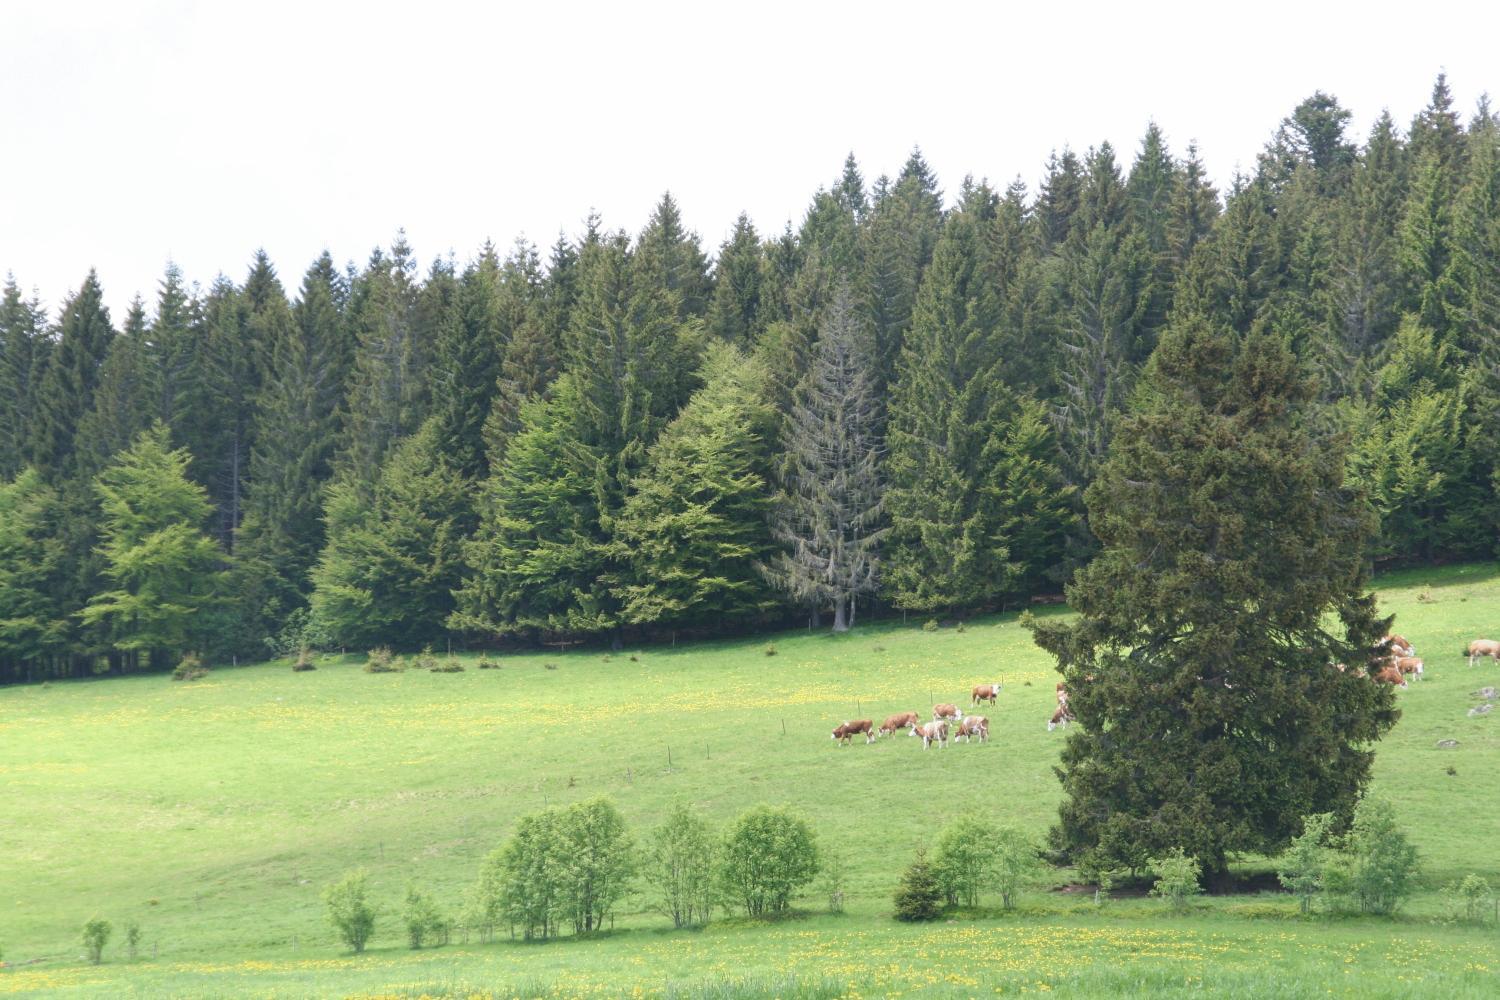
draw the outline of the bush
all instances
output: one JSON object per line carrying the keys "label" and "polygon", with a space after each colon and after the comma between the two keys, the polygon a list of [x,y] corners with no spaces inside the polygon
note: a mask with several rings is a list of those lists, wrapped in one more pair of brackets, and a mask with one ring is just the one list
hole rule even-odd
{"label": "bush", "polygon": [[1483,921],[1494,895],[1487,880],[1476,874],[1468,874],[1461,882],[1453,883],[1446,887],[1445,892],[1457,910],[1461,907],[1463,919],[1472,922]]}
{"label": "bush", "polygon": [[311,650],[304,646],[299,652],[296,660],[293,665],[292,670],[295,672],[303,672],[317,670],[312,660]]}
{"label": "bush", "polygon": [[326,648],[330,643],[329,637],[318,630],[312,621],[309,608],[303,607],[294,610],[287,617],[280,632],[262,639],[273,659],[290,658],[305,649]]}
{"label": "bush", "polygon": [[83,926],[82,939],[87,956],[92,964],[101,964],[103,950],[112,934],[112,927],[109,921],[96,917],[91,919]]}
{"label": "bush", "polygon": [[649,837],[644,857],[643,873],[647,882],[655,891],[654,907],[672,919],[676,928],[709,922],[714,899],[714,878],[717,859],[717,846],[711,828],[696,812],[684,804],[678,802]]}
{"label": "bush", "polygon": [[598,797],[569,807],[561,813],[558,838],[567,864],[561,869],[558,885],[559,898],[574,927],[575,934],[583,934],[602,929],[605,920],[610,918],[614,906],[628,891],[637,866],[634,847],[623,817],[608,798]]}
{"label": "bush", "polygon": [[939,622],[935,619],[928,619],[922,626],[923,631],[928,632],[936,632],[939,628]]}
{"label": "bush", "polygon": [[404,669],[399,657],[395,655],[389,647],[381,646],[370,650],[363,670],[368,673],[378,673],[399,672]]}
{"label": "bush", "polygon": [[1037,880],[1041,865],[1036,845],[1020,831],[1007,827],[998,830],[993,842],[992,872],[988,883],[1001,895],[1003,909],[1012,909],[1019,893]]}
{"label": "bush", "polygon": [[500,665],[489,658],[488,653],[480,656],[476,667],[481,670],[494,669],[499,669]]}
{"label": "bush", "polygon": [[773,657],[779,654],[774,642],[766,646],[764,650],[764,655],[768,657]]}
{"label": "bush", "polygon": [[141,938],[141,930],[138,923],[130,920],[125,926],[125,938],[128,959],[132,961],[136,959]]}
{"label": "bush", "polygon": [[925,851],[919,850],[915,858],[905,871],[894,897],[895,910],[893,915],[897,920],[909,922],[931,921],[939,916],[942,893],[936,872],[927,860]]}
{"label": "bush", "polygon": [[1157,879],[1150,893],[1166,900],[1174,912],[1186,912],[1191,897],[1202,891],[1199,882],[1201,871],[1199,863],[1196,859],[1185,855],[1180,847],[1175,848],[1164,857],[1149,859],[1148,864],[1151,871],[1157,875]]}
{"label": "bush", "polygon": [[567,863],[558,833],[560,809],[553,808],[521,816],[512,837],[487,857],[481,870],[475,908],[489,924],[508,923],[513,934],[519,925],[526,940],[545,939],[555,934],[562,911],[558,889],[562,871]]}
{"label": "bush", "polygon": [[1365,798],[1356,807],[1353,824],[1343,843],[1343,851],[1328,867],[1325,873],[1325,883],[1329,892],[1345,900],[1361,912],[1388,915],[1394,913],[1410,894],[1419,867],[1416,850],[1395,823],[1393,806],[1383,799]]}
{"label": "bush", "polygon": [[966,814],[951,822],[939,833],[931,862],[942,895],[948,905],[963,905],[971,907],[977,905],[981,889],[992,873],[992,843],[997,835],[994,826]]}
{"label": "bush", "polygon": [[437,672],[440,665],[430,645],[426,645],[414,659],[414,668],[418,670],[426,670],[430,672]]}
{"label": "bush", "polygon": [[1278,880],[1283,887],[1298,897],[1303,915],[1310,913],[1313,900],[1322,890],[1331,855],[1327,842],[1330,828],[1334,818],[1331,813],[1308,815],[1303,819],[1303,833],[1292,840],[1278,871]]}
{"label": "bush", "polygon": [[328,919],[337,932],[341,940],[356,953],[362,952],[373,933],[375,922],[375,914],[368,902],[368,873],[362,868],[347,873],[338,881],[325,888],[323,898],[328,910]]}
{"label": "bush", "polygon": [[201,678],[209,674],[209,669],[203,665],[201,660],[196,654],[188,653],[183,656],[172,672],[172,681],[193,681]]}
{"label": "bush", "polygon": [[422,948],[424,944],[447,944],[451,923],[442,915],[432,897],[418,888],[413,882],[407,885],[403,918],[407,929],[409,944],[413,951]]}
{"label": "bush", "polygon": [[817,883],[820,893],[827,896],[829,913],[843,913],[847,886],[847,864],[842,852],[836,849],[824,849],[822,853],[821,868]]}
{"label": "bush", "polygon": [[726,898],[743,907],[746,914],[753,917],[784,914],[788,910],[793,893],[811,882],[819,869],[819,855],[815,835],[806,821],[784,809],[761,805],[742,813],[728,832],[721,856],[718,881]]}

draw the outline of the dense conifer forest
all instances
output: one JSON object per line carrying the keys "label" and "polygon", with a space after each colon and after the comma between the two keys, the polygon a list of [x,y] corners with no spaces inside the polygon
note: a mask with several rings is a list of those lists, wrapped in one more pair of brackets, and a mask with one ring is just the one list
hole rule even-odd
{"label": "dense conifer forest", "polygon": [[1132,152],[1101,146],[1053,153],[1037,190],[964,178],[947,190],[916,151],[895,177],[865,178],[852,154],[796,225],[764,232],[742,214],[722,247],[703,247],[668,194],[634,236],[591,217],[582,235],[419,265],[403,237],[344,268],[326,253],[292,276],[256,253],[243,280],[197,285],[170,265],[153,296],[112,317],[93,272],[52,316],[23,290],[24,261],[14,261],[0,301],[0,683],[167,667],[184,654],[243,659],[299,649],[667,637],[809,621],[846,629],[861,616],[899,612],[946,618],[1056,593],[1097,547],[1086,503],[1121,422],[1152,407],[1147,362],[1168,330],[1198,330],[1201,343],[1277,344],[1292,355],[1314,397],[1300,420],[1368,501],[1377,523],[1365,558],[1378,566],[1490,556],[1500,535],[1500,118],[1487,103],[1461,114],[1440,76],[1425,108],[1406,126],[1383,114],[1365,137],[1350,134],[1351,113],[1321,92],[1290,110],[1253,167],[1222,192],[1210,185],[1196,148],[1172,150],[1152,125]]}

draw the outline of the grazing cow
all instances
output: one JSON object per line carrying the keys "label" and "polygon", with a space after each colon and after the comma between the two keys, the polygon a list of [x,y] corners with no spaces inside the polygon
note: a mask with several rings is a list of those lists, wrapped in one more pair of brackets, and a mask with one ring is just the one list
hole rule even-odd
{"label": "grazing cow", "polygon": [[1047,725],[1049,733],[1059,726],[1065,726],[1071,721],[1073,721],[1073,717],[1067,706],[1065,701],[1060,701],[1057,708],[1053,714]]}
{"label": "grazing cow", "polygon": [[1393,652],[1400,650],[1406,651],[1400,655],[1410,656],[1414,654],[1414,646],[1404,637],[1398,634],[1388,634],[1381,639],[1383,643],[1389,644]]}
{"label": "grazing cow", "polygon": [[956,722],[961,717],[961,713],[956,705],[944,703],[933,706],[933,716],[935,720],[952,720]]}
{"label": "grazing cow", "polygon": [[1477,658],[1488,656],[1500,661],[1500,641],[1480,639],[1471,642],[1467,648],[1466,653],[1469,659],[1469,665],[1473,667]]}
{"label": "grazing cow", "polygon": [[1420,658],[1407,656],[1394,658],[1393,664],[1398,671],[1404,675],[1415,675],[1418,680],[1422,679],[1424,664]]}
{"label": "grazing cow", "polygon": [[987,742],[989,731],[989,720],[982,716],[965,716],[959,720],[957,732],[954,738],[955,742],[961,739],[968,742],[976,738],[982,743]]}
{"label": "grazing cow", "polygon": [[971,707],[976,706],[983,701],[992,704],[996,704],[999,691],[1002,686],[999,682],[974,686],[971,695]]}
{"label": "grazing cow", "polygon": [[842,745],[847,745],[854,735],[861,734],[865,735],[867,744],[874,741],[873,722],[867,719],[861,720],[848,721],[833,730],[831,737]]}
{"label": "grazing cow", "polygon": [[910,736],[922,738],[924,750],[929,748],[933,742],[937,742],[941,749],[946,747],[948,737],[949,727],[946,721],[940,719],[923,724],[914,725],[910,731]]}
{"label": "grazing cow", "polygon": [[1385,683],[1405,689],[1408,685],[1404,675],[1397,668],[1388,666],[1371,675],[1375,683]]}
{"label": "grazing cow", "polygon": [[900,729],[916,726],[919,722],[918,712],[902,712],[889,716],[880,726],[878,734],[882,736],[892,734]]}

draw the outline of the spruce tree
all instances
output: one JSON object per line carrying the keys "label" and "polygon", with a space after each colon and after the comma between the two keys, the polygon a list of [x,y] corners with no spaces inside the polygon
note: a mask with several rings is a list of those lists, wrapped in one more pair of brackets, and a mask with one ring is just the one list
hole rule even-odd
{"label": "spruce tree", "polygon": [[879,442],[875,435],[876,404],[872,394],[870,331],[856,311],[846,284],[837,287],[823,320],[812,365],[799,387],[792,414],[783,432],[783,447],[790,461],[789,488],[776,517],[775,535],[785,548],[768,567],[769,579],[814,613],[832,605],[835,631],[845,631],[853,625],[856,599],[874,592],[878,584],[883,488],[879,466]]}
{"label": "spruce tree", "polygon": [[16,476],[27,463],[29,452],[29,434],[34,425],[38,385],[45,367],[47,346],[45,313],[35,299],[25,300],[13,276],[8,275],[0,301],[0,479]]}
{"label": "spruce tree", "polygon": [[75,468],[75,440],[80,421],[92,408],[104,360],[115,334],[96,273],[91,270],[79,290],[66,301],[58,326],[57,338],[37,388],[28,459],[52,482]]}
{"label": "spruce tree", "polygon": [[728,343],[746,347],[753,343],[762,323],[760,312],[762,273],[762,251],[757,234],[747,215],[741,212],[729,239],[722,245],[714,270],[714,290],[707,317],[708,331]]}
{"label": "spruce tree", "polygon": [[1337,388],[1349,393],[1362,370],[1394,332],[1400,316],[1397,229],[1405,196],[1405,159],[1401,142],[1389,114],[1383,114],[1373,129],[1352,171],[1349,189],[1341,205],[1336,263],[1332,275],[1336,307],[1342,319],[1342,376]]}
{"label": "spruce tree", "polygon": [[12,479],[0,478],[0,682],[28,679],[44,671],[49,660],[63,651],[69,632],[64,610],[57,598],[64,553],[56,523],[62,513],[57,496],[35,470],[27,468]]}
{"label": "spruce tree", "polygon": [[612,527],[617,560],[625,565],[616,588],[623,621],[644,625],[718,625],[763,614],[775,605],[757,568],[770,557],[773,546],[769,529],[769,447],[776,425],[764,398],[765,375],[759,365],[728,344],[713,349],[703,367],[704,384],[650,448],[643,471],[631,481],[631,492]]}
{"label": "spruce tree", "polygon": [[998,375],[997,314],[984,237],[994,218],[997,200],[987,187],[966,188],[958,211],[950,218],[919,293],[892,396],[888,440],[886,508],[892,531],[885,548],[884,587],[896,606],[927,611],[985,604],[1008,590],[1017,574],[998,528],[1000,513],[991,506],[992,457],[1012,404]]}
{"label": "spruce tree", "polygon": [[936,178],[918,150],[913,151],[895,182],[877,198],[860,233],[868,294],[875,331],[875,391],[883,399],[887,385],[893,378],[904,338],[912,322],[913,308],[925,270],[932,258],[943,224],[943,204]]}
{"label": "spruce tree", "polygon": [[461,579],[462,566],[460,520],[466,508],[465,483],[439,449],[436,421],[429,420],[418,432],[394,446],[371,491],[339,479],[327,490],[327,542],[312,573],[311,611],[314,630],[341,646],[385,644],[410,649],[435,642],[443,635]]}
{"label": "spruce tree", "polygon": [[1340,443],[1312,432],[1314,388],[1278,337],[1259,333],[1241,337],[1198,316],[1184,316],[1170,327],[1147,368],[1136,410],[1123,421],[1099,477],[1086,493],[1092,526],[1104,548],[1067,590],[1078,619],[1028,623],[1039,645],[1057,658],[1078,724],[1069,734],[1060,772],[1066,798],[1051,837],[1058,852],[1078,863],[1141,870],[1147,859],[1177,846],[1199,860],[1210,878],[1223,877],[1231,852],[1277,853],[1297,831],[1302,816],[1323,809],[1348,817],[1370,776],[1373,743],[1396,721],[1392,690],[1332,666],[1362,663],[1386,626],[1366,588],[1364,548],[1374,525],[1362,498],[1344,484]]}
{"label": "spruce tree", "polygon": [[676,319],[701,317],[706,313],[712,293],[707,257],[701,248],[697,234],[685,230],[677,203],[669,192],[664,194],[647,225],[640,235],[633,257],[637,284],[652,283],[674,300]]}
{"label": "spruce tree", "polygon": [[161,396],[161,369],[158,355],[153,349],[143,305],[138,297],[132,302],[121,330],[111,343],[101,368],[91,411],[80,419],[78,467],[83,475],[92,476],[105,468],[116,454],[129,448],[140,434],[163,417],[157,409]]}
{"label": "spruce tree", "polygon": [[287,614],[304,604],[310,587],[309,573],[324,543],[323,488],[332,475],[332,463],[338,425],[337,409],[344,396],[347,357],[335,301],[334,276],[326,255],[306,271],[289,323],[280,329],[271,350],[257,406],[258,433],[251,455],[251,477],[237,551],[236,594],[249,631],[263,635],[278,629]]}

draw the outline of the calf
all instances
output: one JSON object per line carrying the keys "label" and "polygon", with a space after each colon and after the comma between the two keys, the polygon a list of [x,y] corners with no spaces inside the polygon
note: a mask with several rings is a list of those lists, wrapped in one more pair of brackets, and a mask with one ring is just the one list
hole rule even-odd
{"label": "calf", "polygon": [[1415,675],[1418,680],[1422,679],[1424,664],[1421,659],[1409,656],[1394,658],[1393,665],[1403,675]]}
{"label": "calf", "polygon": [[1373,680],[1377,683],[1385,683],[1405,689],[1408,685],[1404,675],[1397,668],[1388,666],[1371,675]]}
{"label": "calf", "polygon": [[1480,639],[1471,642],[1467,648],[1466,653],[1469,659],[1469,665],[1473,667],[1477,658],[1488,656],[1500,661],[1500,641]]}
{"label": "calf", "polygon": [[959,740],[969,742],[976,738],[982,743],[988,742],[989,720],[984,716],[965,716],[959,722],[957,732],[954,738],[955,742]]}
{"label": "calf", "polygon": [[973,687],[971,694],[971,708],[982,702],[987,702],[993,705],[997,702],[998,694],[1002,686],[999,682],[991,684],[984,684]]}
{"label": "calf", "polygon": [[1062,700],[1053,714],[1047,725],[1049,733],[1059,726],[1065,726],[1071,721],[1073,721],[1073,717],[1067,706],[1066,701]]}
{"label": "calf", "polygon": [[933,706],[933,715],[935,720],[951,720],[956,721],[962,716],[956,705],[944,703]]}
{"label": "calf", "polygon": [[940,719],[923,724],[914,725],[910,731],[910,736],[922,738],[924,750],[929,748],[933,742],[937,742],[940,748],[945,748],[948,736],[949,727],[947,722]]}
{"label": "calf", "polygon": [[832,738],[842,745],[848,745],[853,736],[859,734],[865,735],[867,744],[873,742],[875,738],[872,720],[860,720],[848,721],[832,730]]}
{"label": "calf", "polygon": [[882,736],[892,734],[900,729],[912,727],[918,724],[919,720],[918,712],[902,712],[889,716],[880,726],[878,734]]}

